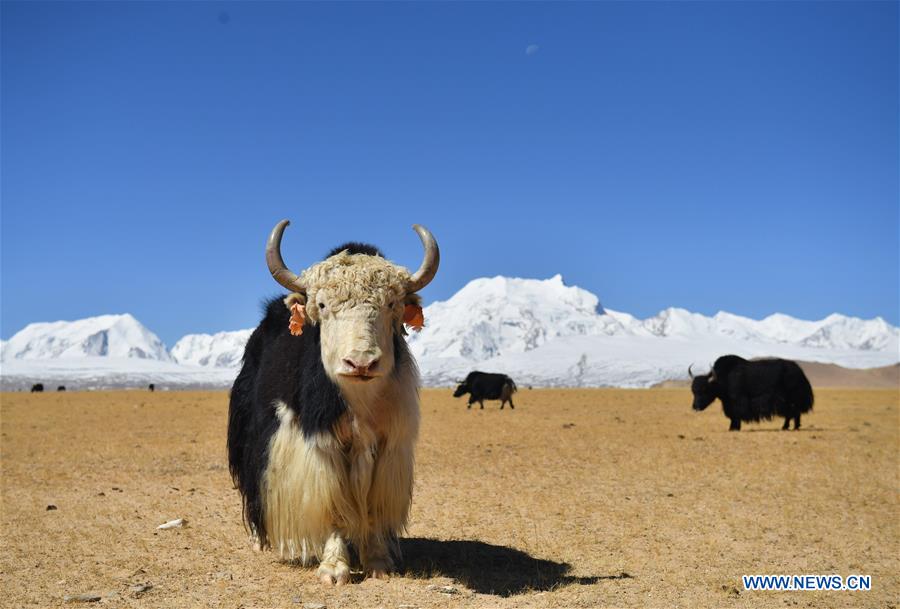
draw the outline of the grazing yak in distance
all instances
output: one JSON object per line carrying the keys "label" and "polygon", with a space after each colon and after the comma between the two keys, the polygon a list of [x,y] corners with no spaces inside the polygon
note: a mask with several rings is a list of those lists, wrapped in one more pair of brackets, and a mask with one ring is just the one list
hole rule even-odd
{"label": "grazing yak in distance", "polygon": [[57,389],[58,392],[62,392],[66,391],[66,387],[64,385],[60,385]]}
{"label": "grazing yak in distance", "polygon": [[721,400],[725,414],[731,421],[729,430],[740,431],[741,422],[756,422],[778,416],[786,418],[782,430],[788,430],[790,419],[794,419],[794,430],[799,429],[801,415],[812,409],[814,400],[811,385],[799,365],[792,361],[780,359],[763,359],[750,361],[735,355],[726,355],[717,359],[708,375],[692,375],[690,366],[688,371],[692,381],[692,390],[694,397],[693,408],[696,412],[704,410],[717,398]]}
{"label": "grazing yak in distance", "polygon": [[155,384],[152,383],[148,385],[148,391],[153,392],[155,391]]}
{"label": "grazing yak in distance", "polygon": [[507,400],[510,404],[511,409],[515,408],[512,399],[512,394],[517,391],[516,383],[508,376],[503,374],[474,371],[469,373],[464,381],[458,386],[453,395],[455,397],[460,397],[466,393],[470,395],[467,408],[471,409],[472,404],[476,401],[480,403],[480,408],[484,409],[483,399],[496,400],[501,400],[501,409],[503,409]]}
{"label": "grazing yak in distance", "polygon": [[43,392],[44,390],[44,385],[41,383],[35,383],[31,388],[31,393],[38,392]]}
{"label": "grazing yak in distance", "polygon": [[439,266],[438,246],[428,229],[414,224],[425,251],[421,267],[414,273],[385,259],[376,247],[355,242],[340,246],[297,276],[282,261],[280,246],[287,220],[275,226],[267,242],[266,257],[270,273],[292,294],[268,301],[263,319],[246,344],[242,367],[232,389],[229,408],[228,447],[230,471],[243,500],[245,520],[257,548],[273,548],[285,560],[300,560],[305,566],[318,559],[317,577],[325,585],[349,583],[352,547],[365,573],[377,578],[387,577],[399,552],[398,537],[407,524],[413,489],[414,446],[419,426],[418,370],[404,338],[407,326],[422,328],[419,291],[431,281]]}

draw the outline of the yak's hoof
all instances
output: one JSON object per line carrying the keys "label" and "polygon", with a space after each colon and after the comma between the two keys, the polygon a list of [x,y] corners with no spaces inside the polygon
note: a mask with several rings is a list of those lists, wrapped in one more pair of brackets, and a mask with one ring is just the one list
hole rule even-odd
{"label": "yak's hoof", "polygon": [[373,569],[370,576],[374,579],[385,581],[390,581],[390,572],[386,569],[377,568],[379,569]]}
{"label": "yak's hoof", "polygon": [[317,575],[321,583],[327,586],[338,585],[338,586],[346,584],[350,582],[350,568],[346,563],[338,562],[335,564],[324,564],[320,565],[317,571]]}
{"label": "yak's hoof", "polygon": [[376,559],[371,559],[367,561],[367,567],[366,569],[369,573],[371,578],[384,581],[388,581],[390,578],[390,574],[393,570],[393,562],[388,558],[380,558]]}

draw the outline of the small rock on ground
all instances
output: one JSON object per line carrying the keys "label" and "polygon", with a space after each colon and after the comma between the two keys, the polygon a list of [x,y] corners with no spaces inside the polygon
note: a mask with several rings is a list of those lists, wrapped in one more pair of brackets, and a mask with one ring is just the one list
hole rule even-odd
{"label": "small rock on ground", "polygon": [[153,585],[149,583],[140,583],[142,584],[137,584],[130,587],[129,590],[134,596],[138,596],[151,589],[152,589]]}
{"label": "small rock on ground", "polygon": [[87,602],[97,602],[101,600],[101,595],[92,593],[85,593],[83,594],[65,595],[63,599],[64,603]]}

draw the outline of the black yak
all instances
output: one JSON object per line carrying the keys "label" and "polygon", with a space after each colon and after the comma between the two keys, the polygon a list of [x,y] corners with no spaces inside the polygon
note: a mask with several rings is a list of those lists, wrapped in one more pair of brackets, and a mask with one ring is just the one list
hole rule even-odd
{"label": "black yak", "polygon": [[43,392],[44,390],[44,385],[41,383],[36,383],[32,385],[31,390],[32,393],[37,392]]}
{"label": "black yak", "polygon": [[782,429],[787,430],[791,419],[794,419],[794,430],[799,429],[801,415],[812,410],[814,398],[810,383],[798,364],[790,360],[778,359],[747,360],[736,355],[726,355],[717,359],[708,375],[693,375],[689,366],[689,374],[692,378],[693,406],[694,411],[703,411],[717,398],[721,400],[725,415],[731,422],[729,430],[740,431],[741,422],[756,422],[777,416],[786,418]]}
{"label": "black yak", "polygon": [[247,342],[241,370],[233,385],[229,406],[228,445],[230,471],[244,502],[244,517],[257,547],[275,549],[285,560],[319,561],[317,576],[326,586],[350,582],[351,547],[366,573],[381,579],[394,569],[399,537],[407,524],[413,489],[414,446],[419,426],[418,370],[404,338],[406,326],[422,328],[419,292],[435,275],[440,260],[437,244],[426,228],[414,225],[425,249],[424,260],[415,274],[385,259],[376,247],[358,243],[344,244],[297,276],[284,265],[279,248],[287,220],[274,227],[265,250],[270,273],[292,294],[268,301],[264,317]]}
{"label": "black yak", "polygon": [[511,410],[515,408],[512,399],[512,394],[517,391],[515,383],[509,376],[503,374],[474,371],[469,373],[464,381],[458,386],[453,395],[455,397],[460,397],[465,394],[469,394],[468,406],[469,410],[474,402],[478,401],[482,410],[484,408],[483,399],[493,400],[500,399],[502,410],[508,400]]}

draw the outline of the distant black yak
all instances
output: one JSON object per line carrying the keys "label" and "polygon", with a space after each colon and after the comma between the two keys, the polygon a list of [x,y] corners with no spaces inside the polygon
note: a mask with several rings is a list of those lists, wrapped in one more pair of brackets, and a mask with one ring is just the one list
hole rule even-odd
{"label": "distant black yak", "polygon": [[64,385],[60,385],[57,389],[58,392],[62,392],[66,391],[66,387]]}
{"label": "distant black yak", "polygon": [[148,389],[150,392],[154,392],[155,390],[155,384],[152,383],[148,385]]}
{"label": "distant black yak", "polygon": [[37,392],[42,392],[44,391],[44,387],[42,383],[36,383],[31,387],[31,391],[32,393]]}
{"label": "distant black yak", "polygon": [[459,397],[469,392],[468,409],[476,401],[480,403],[480,408],[484,408],[483,399],[501,400],[501,409],[503,409],[507,400],[510,404],[511,409],[515,408],[512,399],[512,394],[517,391],[515,383],[509,376],[502,374],[473,371],[466,378],[456,389],[453,396]]}
{"label": "distant black yak", "polygon": [[689,367],[688,372],[692,379],[692,391],[694,396],[693,409],[698,412],[704,410],[717,398],[722,401],[724,413],[731,421],[730,430],[739,431],[742,422],[756,422],[770,419],[774,416],[785,417],[782,429],[787,430],[791,419],[794,419],[794,430],[799,429],[801,414],[812,410],[814,398],[811,385],[799,365],[792,361],[781,359],[765,359],[749,361],[734,355],[726,355],[717,359],[708,375],[693,376]]}

